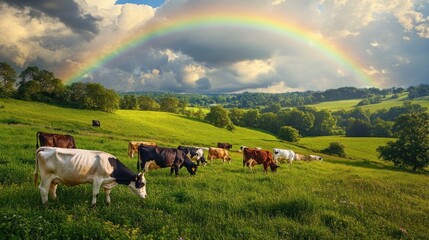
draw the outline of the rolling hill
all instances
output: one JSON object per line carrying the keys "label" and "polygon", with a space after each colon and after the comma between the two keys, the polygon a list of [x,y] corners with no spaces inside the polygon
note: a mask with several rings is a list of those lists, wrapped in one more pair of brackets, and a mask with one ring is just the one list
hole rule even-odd
{"label": "rolling hill", "polygon": [[[0,99],[0,217],[0,238],[50,238],[181,239],[390,239],[405,238],[424,239],[428,237],[429,207],[427,200],[429,189],[427,184],[428,172],[418,173],[396,168],[389,164],[377,159],[375,148],[392,139],[329,137],[303,138],[298,145],[292,145],[266,133],[238,127],[232,132],[214,127],[201,121],[170,113],[121,110],[113,114],[94,111],[71,109],[39,103]],[[127,158],[127,142],[131,140],[151,140],[162,146],[175,147],[179,145],[214,146],[219,140],[233,144],[231,164],[223,164],[218,160],[198,168],[196,176],[191,177],[183,168],[179,172],[179,177],[169,176],[169,169],[154,170],[146,174],[148,198],[143,200],[139,199],[123,186],[116,187],[111,193],[112,203],[109,207],[105,206],[104,192],[99,195],[97,209],[90,209],[91,188],[88,184],[71,188],[59,186],[58,191],[59,201],[51,201],[48,209],[43,208],[38,190],[32,182],[34,168],[35,136],[37,131],[73,134],[79,148],[102,150],[115,155],[131,169],[136,172],[136,159]],[[237,151],[240,145],[270,149],[274,147],[291,149],[304,154],[315,153],[333,141],[341,141],[349,158],[341,158],[324,155],[324,162],[295,162],[290,166],[283,163],[276,173],[264,173],[261,166],[256,166],[253,173],[242,167],[241,154]],[[93,118],[101,121],[101,128],[95,128],[90,125]]]}

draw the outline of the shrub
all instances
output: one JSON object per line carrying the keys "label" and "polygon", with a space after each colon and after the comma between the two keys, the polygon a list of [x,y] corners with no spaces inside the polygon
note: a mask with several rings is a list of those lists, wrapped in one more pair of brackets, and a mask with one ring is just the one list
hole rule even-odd
{"label": "shrub", "polygon": [[331,142],[328,148],[323,149],[321,152],[326,154],[339,156],[342,157],[346,157],[345,151],[344,150],[345,146],[342,143],[338,142]]}
{"label": "shrub", "polygon": [[296,129],[290,126],[284,126],[280,128],[278,134],[281,139],[291,142],[296,142],[298,141],[300,137],[299,135],[299,131]]}

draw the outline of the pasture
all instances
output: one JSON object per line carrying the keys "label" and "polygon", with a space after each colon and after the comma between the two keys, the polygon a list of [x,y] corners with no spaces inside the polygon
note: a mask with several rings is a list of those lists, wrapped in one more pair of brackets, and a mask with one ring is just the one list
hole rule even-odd
{"label": "pasture", "polygon": [[[70,109],[39,103],[0,99],[0,239],[7,239],[344,239],[429,239],[429,198],[428,172],[414,173],[408,170],[395,168],[390,164],[377,159],[375,148],[391,139],[330,137],[302,138],[298,145],[291,145],[263,132],[238,127],[232,132],[218,128],[194,119],[169,113],[121,110],[113,114],[94,111]],[[106,206],[103,190],[99,195],[96,208],[90,208],[91,198],[91,185],[81,185],[74,187],[59,186],[57,191],[58,201],[50,201],[50,206],[46,210],[42,205],[38,189],[33,185],[34,157],[37,131],[70,134],[74,136],[78,148],[101,150],[113,154],[132,170],[136,171],[136,159],[127,158],[127,142],[133,140],[155,141],[160,146],[176,147],[180,145],[215,146],[217,142],[228,142],[233,145],[231,164],[222,164],[220,159],[199,168],[196,175],[191,177],[183,167],[178,177],[170,176],[169,169],[153,170],[146,174],[148,198],[140,199],[124,186],[118,186],[111,191],[111,206]],[[306,154],[313,153],[324,156],[325,161],[293,162],[291,167],[283,163],[276,173],[264,173],[260,165],[254,167],[253,173],[242,167],[241,154],[237,151],[241,145],[270,149],[274,147],[289,149]],[[349,158],[340,158],[316,153],[334,141],[340,141],[346,146],[345,151]],[[93,118],[101,121],[101,128],[95,128],[90,125]]]}
{"label": "pasture", "polygon": [[[410,101],[407,98],[408,94],[403,92],[398,98],[394,99],[391,98],[391,94],[387,96],[379,103],[360,106],[363,110],[369,110],[370,112],[374,112],[381,109],[388,109],[392,107],[398,106],[402,106],[405,101]],[[320,110],[325,109],[333,111],[337,111],[342,109],[349,110],[354,109],[362,99],[353,99],[351,100],[328,101],[316,104],[308,105],[307,106],[315,107],[315,108]],[[421,97],[415,99],[411,101],[414,104],[418,104],[424,107],[429,107],[429,97]]]}

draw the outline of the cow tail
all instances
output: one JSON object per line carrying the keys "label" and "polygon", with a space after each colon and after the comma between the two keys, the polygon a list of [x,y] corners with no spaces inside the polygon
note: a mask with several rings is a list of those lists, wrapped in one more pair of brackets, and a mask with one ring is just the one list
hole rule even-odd
{"label": "cow tail", "polygon": [[[140,172],[140,150],[138,146],[137,151],[138,149],[137,154],[138,152],[137,161],[137,172]],[[130,149],[130,144],[129,147]]]}
{"label": "cow tail", "polygon": [[41,151],[43,151],[43,149],[39,150],[38,148],[36,151],[35,164],[34,177],[33,181],[36,188],[37,187],[38,175],[38,153]]}
{"label": "cow tail", "polygon": [[40,148],[39,147],[39,136],[41,132],[37,132],[36,135],[36,149]]}

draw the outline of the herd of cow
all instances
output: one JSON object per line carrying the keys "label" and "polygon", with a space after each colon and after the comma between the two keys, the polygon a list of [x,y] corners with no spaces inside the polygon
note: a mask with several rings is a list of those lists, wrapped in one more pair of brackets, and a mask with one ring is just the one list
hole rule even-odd
{"label": "herd of cow", "polygon": [[[199,147],[178,146],[178,148],[159,147],[155,142],[128,142],[128,157],[133,158],[138,152],[137,169],[144,172],[136,174],[119,161],[116,157],[106,152],[91,150],[77,149],[73,136],[67,135],[36,132],[36,161],[34,175],[34,182],[37,186],[38,170],[41,176],[39,188],[43,204],[47,206],[49,194],[53,200],[57,198],[56,193],[57,184],[61,183],[70,186],[86,183],[92,183],[92,206],[96,206],[96,200],[100,187],[104,189],[106,196],[106,203],[110,205],[110,192],[112,188],[119,184],[127,185],[135,194],[142,198],[146,198],[146,180],[143,174],[153,168],[161,168],[170,167],[170,175],[174,171],[177,177],[180,168],[185,167],[191,175],[195,175],[199,164],[207,165],[207,161],[204,155],[204,150],[208,150],[207,159],[211,162],[215,159],[222,159],[223,163],[232,161],[229,155],[232,145],[228,143],[218,143],[216,147],[205,148]],[[297,154],[292,150],[279,149],[275,148],[271,151],[258,148],[251,148],[241,145],[240,150],[243,155],[243,165],[252,169],[256,165],[263,165],[265,173],[270,168],[274,173],[279,166],[279,162],[285,160],[290,164],[295,160],[323,160],[322,156]]]}

